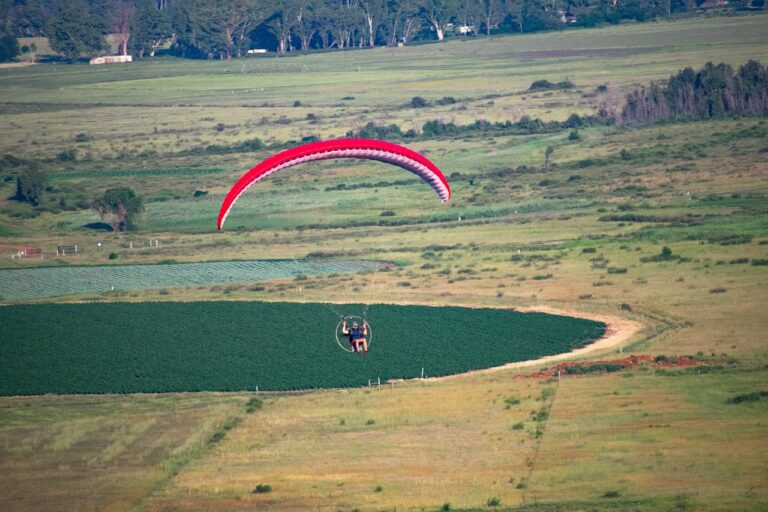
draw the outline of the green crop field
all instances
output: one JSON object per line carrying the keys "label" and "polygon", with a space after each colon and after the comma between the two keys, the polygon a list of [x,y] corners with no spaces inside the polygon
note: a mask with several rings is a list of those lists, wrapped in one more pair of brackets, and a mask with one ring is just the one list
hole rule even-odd
{"label": "green crop field", "polygon": [[0,300],[13,301],[22,301],[71,295],[98,294],[135,290],[158,289],[172,287],[185,287],[269,280],[290,277],[299,278],[326,274],[361,273],[371,272],[383,266],[377,262],[365,261],[252,260],[240,261],[150,265],[130,265],[55,267],[0,270]]}
{"label": "green crop field", "polygon": [[[768,64],[768,14],[735,10],[581,30],[456,39],[439,44],[196,62],[163,56],[119,66],[41,65],[0,69],[0,510],[768,510],[768,119],[764,116],[676,120],[630,128],[586,120],[580,127],[570,115],[591,116],[606,102],[709,61],[739,67],[752,58]],[[424,153],[447,174],[454,195],[446,205],[410,173],[381,163],[343,159],[295,166],[256,184],[238,202],[222,231],[215,229],[221,199],[235,180],[260,160],[304,141],[350,134],[391,140]],[[601,326],[511,308],[590,318],[606,325],[614,342],[566,358],[609,369],[611,359],[642,355],[662,362],[693,354],[698,366],[642,367],[549,378],[550,361],[531,362],[493,372],[366,386],[380,378],[429,377],[562,352],[598,335]],[[130,186],[145,200],[136,232],[103,232],[91,203],[109,187]],[[366,304],[374,333],[372,351],[366,359],[339,350],[333,337],[336,303]],[[41,168],[48,178],[39,207],[13,200],[18,175]],[[329,271],[269,274],[237,267],[246,261],[312,262]],[[58,296],[24,295],[39,275]],[[163,282],[175,264],[209,270]],[[568,89],[529,90],[534,81],[572,82]],[[592,333],[552,337],[567,326],[591,325]],[[15,258],[20,247],[43,249],[44,258]],[[350,262],[384,262],[372,268],[329,269]],[[166,390],[168,393],[36,394]],[[57,246],[77,245],[80,251],[55,257]],[[525,334],[518,323],[536,318],[535,333]]]}
{"label": "green crop field", "polygon": [[201,391],[281,390],[368,385],[369,381],[419,377],[424,368],[429,376],[438,376],[542,357],[578,348],[603,335],[604,325],[593,321],[559,316],[488,309],[374,305],[367,309],[368,319],[376,334],[367,357],[340,351],[333,329],[339,320],[334,311],[361,312],[365,307],[351,304],[327,306],[316,304],[219,302],[167,303],[113,303],[109,304],[12,306],[0,308],[0,370],[2,374],[1,395]]}

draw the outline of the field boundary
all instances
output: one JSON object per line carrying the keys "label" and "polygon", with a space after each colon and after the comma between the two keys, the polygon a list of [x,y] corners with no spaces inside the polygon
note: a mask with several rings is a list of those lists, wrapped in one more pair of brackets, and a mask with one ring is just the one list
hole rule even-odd
{"label": "field boundary", "polygon": [[501,309],[511,309],[518,312],[529,313],[535,312],[586,319],[606,323],[606,330],[604,335],[592,343],[569,352],[547,356],[532,360],[508,363],[500,366],[470,371],[463,373],[423,379],[401,379],[401,381],[415,380],[440,381],[476,375],[489,374],[511,369],[516,369],[562,361],[568,359],[618,347],[629,340],[647,326],[641,322],[617,316],[587,313],[574,310],[559,309],[547,306],[530,306],[528,307],[497,307]]}

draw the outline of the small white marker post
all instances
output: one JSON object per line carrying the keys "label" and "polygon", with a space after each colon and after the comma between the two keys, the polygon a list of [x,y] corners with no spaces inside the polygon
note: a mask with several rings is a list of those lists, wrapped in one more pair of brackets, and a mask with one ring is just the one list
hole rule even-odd
{"label": "small white marker post", "polygon": [[381,380],[379,376],[377,379],[377,386],[380,391],[381,385]]}
{"label": "small white marker post", "polygon": [[424,368],[422,368],[421,371],[421,379],[424,379]]}
{"label": "small white marker post", "polygon": [[257,396],[259,393],[259,388],[260,387],[256,386],[256,390],[255,391]]}

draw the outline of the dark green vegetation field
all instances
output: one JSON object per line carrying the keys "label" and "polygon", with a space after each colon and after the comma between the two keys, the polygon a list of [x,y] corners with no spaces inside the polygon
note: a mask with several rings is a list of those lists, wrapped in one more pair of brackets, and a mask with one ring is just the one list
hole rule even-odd
{"label": "dark green vegetation field", "polygon": [[[375,331],[370,353],[365,357],[341,351],[333,334],[339,318],[325,304],[216,302],[166,303],[123,303],[72,305],[21,305],[0,308],[0,395],[61,393],[110,393],[203,391],[277,390],[368,385],[368,380],[420,377],[422,368],[432,377],[536,358],[577,348],[603,335],[605,325],[593,321],[536,313],[520,313],[503,309],[437,308],[417,306],[373,305],[368,310],[369,322]],[[333,305],[340,312],[361,312],[361,305]]]}

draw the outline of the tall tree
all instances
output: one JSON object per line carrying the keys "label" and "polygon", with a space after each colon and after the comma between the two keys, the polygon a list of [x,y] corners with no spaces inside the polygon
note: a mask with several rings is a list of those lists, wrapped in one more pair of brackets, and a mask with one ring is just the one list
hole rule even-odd
{"label": "tall tree", "polygon": [[27,202],[36,207],[41,202],[47,180],[47,176],[37,168],[33,167],[22,172],[17,178],[15,199],[19,201]]}
{"label": "tall tree", "polygon": [[406,0],[403,4],[401,30],[401,39],[404,45],[407,45],[416,35],[422,27],[422,19],[420,13],[420,8],[416,0]]}
{"label": "tall tree", "polygon": [[213,22],[223,34],[225,46],[225,57],[229,60],[235,53],[239,58],[246,42],[247,34],[266,18],[267,9],[264,3],[254,0],[221,0],[213,2],[214,6],[211,13]]}
{"label": "tall tree", "polygon": [[114,231],[127,231],[134,230],[137,225],[137,221],[144,208],[142,198],[135,193],[130,187],[118,187],[106,190],[104,195],[95,200],[93,204],[93,208],[99,214],[101,218],[108,221],[112,227]]}
{"label": "tall tree", "polygon": [[319,2],[313,1],[308,1],[301,7],[297,16],[297,21],[294,25],[292,31],[295,36],[300,40],[300,49],[304,50],[308,49],[313,37],[317,34],[320,29],[320,21],[318,17],[317,11],[319,7]]}
{"label": "tall tree", "polygon": [[48,35],[51,48],[72,61],[83,54],[93,54],[105,48],[106,23],[103,17],[91,12],[88,3],[84,0],[69,0],[60,4],[57,11],[50,20],[46,30]]}
{"label": "tall tree", "polygon": [[475,0],[477,3],[482,16],[483,26],[486,35],[490,36],[492,29],[497,27],[506,14],[505,4],[505,0]]}
{"label": "tall tree", "polygon": [[292,49],[291,36],[293,28],[299,21],[302,4],[300,0],[280,0],[274,3],[273,9],[274,13],[267,22],[267,25],[278,41],[278,49],[279,53],[284,54]]}
{"label": "tall tree", "polygon": [[158,9],[157,4],[157,0],[137,0],[137,10],[132,29],[132,41],[131,45],[133,52],[140,58],[147,54],[150,56],[154,56],[157,50],[167,41],[171,39],[173,31],[168,9]]}
{"label": "tall tree", "polygon": [[20,53],[20,48],[17,39],[11,35],[0,36],[0,62],[6,62],[11,61],[17,57]]}
{"label": "tall tree", "polygon": [[334,22],[332,26],[332,31],[334,40],[331,46],[335,45],[340,49],[353,46],[354,35],[362,29],[363,13],[358,0],[341,0],[336,3]]}
{"label": "tall tree", "polygon": [[128,44],[131,34],[131,30],[134,25],[134,17],[136,13],[136,4],[123,0],[117,0],[112,2],[110,15],[112,28],[113,33],[118,37],[118,50],[121,55],[128,55]]}
{"label": "tall tree", "polygon": [[480,3],[476,0],[458,0],[458,8],[454,19],[465,30],[462,32],[464,35],[468,34],[471,28],[476,34],[480,27],[480,24],[483,18],[483,12]]}
{"label": "tall tree", "polygon": [[447,26],[457,14],[459,6],[457,0],[422,0],[421,5],[423,16],[430,25],[432,29],[435,33],[438,41],[443,41]]}
{"label": "tall tree", "polygon": [[387,0],[361,0],[360,5],[363,12],[368,32],[368,46],[373,47],[375,46],[375,38],[377,29],[382,19],[387,15]]}

